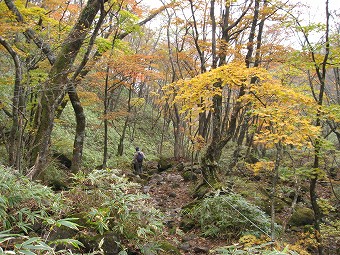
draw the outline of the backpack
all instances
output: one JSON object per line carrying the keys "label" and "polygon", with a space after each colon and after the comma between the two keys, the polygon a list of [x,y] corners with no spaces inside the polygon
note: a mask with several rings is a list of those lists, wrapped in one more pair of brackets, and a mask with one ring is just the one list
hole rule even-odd
{"label": "backpack", "polygon": [[144,158],[143,154],[140,152],[138,152],[136,157],[137,161],[138,162],[142,162]]}

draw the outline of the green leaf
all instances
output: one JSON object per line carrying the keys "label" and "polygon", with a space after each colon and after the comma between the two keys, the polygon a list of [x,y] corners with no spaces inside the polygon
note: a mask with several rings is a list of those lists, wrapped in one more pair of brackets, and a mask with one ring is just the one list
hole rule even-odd
{"label": "green leaf", "polygon": [[22,247],[26,246],[27,245],[31,244],[40,240],[42,239],[39,237],[33,237],[31,238],[30,238],[26,241],[19,245]]}
{"label": "green leaf", "polygon": [[24,248],[30,250],[52,250],[52,248],[48,246],[48,245],[42,242],[41,243],[34,245],[35,244],[30,244],[23,247]]}
{"label": "green leaf", "polygon": [[37,255],[35,253],[28,250],[19,250],[20,253],[28,255]]}
{"label": "green leaf", "polygon": [[71,221],[72,220],[78,220],[78,218],[66,218],[64,219],[59,220],[55,223],[57,223],[57,226],[61,226],[59,225],[65,226],[72,229],[78,230],[78,226],[79,226],[78,224]]}
{"label": "green leaf", "polygon": [[58,239],[50,243],[57,244],[70,244],[76,248],[84,247],[83,243],[80,242],[80,241],[73,239]]}

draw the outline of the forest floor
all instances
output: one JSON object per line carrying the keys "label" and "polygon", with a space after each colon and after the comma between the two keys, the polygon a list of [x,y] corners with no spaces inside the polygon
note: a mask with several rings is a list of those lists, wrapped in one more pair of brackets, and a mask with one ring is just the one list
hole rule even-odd
{"label": "forest floor", "polygon": [[179,172],[174,169],[162,172],[151,175],[148,182],[142,187],[142,191],[150,195],[153,201],[154,206],[165,214],[166,233],[165,234],[167,240],[178,248],[182,254],[188,255],[191,254],[207,254],[211,249],[227,245],[223,240],[203,238],[197,228],[184,233],[180,228],[180,224],[182,215],[182,208],[190,203],[194,202],[194,198],[192,196],[192,191],[198,183],[193,181],[185,181]]}
{"label": "forest floor", "polygon": [[[185,181],[182,176],[183,172],[174,167],[165,171],[149,173],[140,179],[140,183],[142,183],[142,192],[150,195],[154,207],[163,212],[165,216],[164,222],[166,226],[166,230],[164,235],[168,242],[174,245],[182,255],[201,254],[214,254],[212,250],[225,246],[229,246],[233,244],[233,240],[225,240],[217,238],[204,238],[200,229],[195,228],[185,231],[181,227],[183,212],[183,207],[195,202],[195,200],[192,195],[194,190],[200,182],[200,174],[196,174],[199,180],[193,180]],[[244,182],[241,188],[249,190],[255,187],[258,190],[268,185],[268,180],[264,179],[251,185]],[[287,230],[284,237],[287,243],[293,244],[297,241],[299,230],[298,232]],[[318,194],[322,194],[322,197],[329,198],[329,185],[321,184],[318,187]],[[276,215],[279,222],[284,222],[288,217],[286,209]],[[336,246],[338,241],[334,242],[327,242],[329,246]],[[308,192],[303,192],[306,201],[309,201]],[[315,254],[311,251],[305,254]],[[178,253],[163,253],[166,254],[180,254]],[[336,250],[336,248],[328,247],[332,250]]]}

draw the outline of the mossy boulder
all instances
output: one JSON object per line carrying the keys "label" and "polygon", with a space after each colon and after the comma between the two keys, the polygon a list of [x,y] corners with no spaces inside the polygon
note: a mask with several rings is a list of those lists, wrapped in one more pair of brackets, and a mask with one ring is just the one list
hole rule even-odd
{"label": "mossy boulder", "polygon": [[185,164],[182,162],[178,163],[175,167],[175,170],[179,172],[183,171],[185,168]]}
{"label": "mossy boulder", "polygon": [[304,207],[299,207],[301,208],[297,208],[296,210],[289,221],[289,225],[292,226],[298,227],[301,226],[309,225],[313,224],[314,220],[314,213],[312,209]]}
{"label": "mossy boulder", "polygon": [[104,238],[102,247],[100,248],[102,249],[104,254],[107,255],[115,255],[119,253],[121,249],[118,244],[119,243],[119,239],[117,238],[115,234],[111,233],[106,233],[108,234],[105,234],[103,238]]}
{"label": "mossy boulder", "polygon": [[[107,255],[116,255],[121,251],[121,247],[118,245],[119,241],[119,240],[115,234],[111,232],[109,232],[102,235],[82,235],[77,239],[84,244],[84,248],[83,252],[89,253],[100,249],[102,250],[102,254]],[[101,247],[99,247],[100,242],[101,243]]]}
{"label": "mossy boulder", "polygon": [[181,174],[184,180],[184,181],[188,182],[189,181],[193,181],[198,179],[197,175],[193,172],[190,170],[188,171],[186,171]]}
{"label": "mossy boulder", "polygon": [[197,222],[196,222],[191,218],[188,216],[193,208],[199,204],[199,201],[197,200],[194,201],[188,204],[183,207],[181,212],[182,216],[179,228],[185,232],[189,231],[195,227],[198,226]]}
{"label": "mossy boulder", "polygon": [[153,174],[157,173],[158,169],[159,162],[155,161],[144,161],[143,166],[143,171],[147,172],[149,174]]}
{"label": "mossy boulder", "polygon": [[[263,198],[263,200],[261,201],[257,201],[256,205],[258,206],[269,215],[271,214],[271,200],[267,198]],[[279,198],[275,198],[274,202],[275,212],[279,213],[283,211],[286,206],[286,202]]]}
{"label": "mossy boulder", "polygon": [[181,253],[178,248],[174,246],[174,245],[167,241],[161,241],[159,244],[159,248],[163,249],[161,250],[163,251],[159,254],[169,254],[180,255]]}
{"label": "mossy boulder", "polygon": [[197,226],[196,222],[192,219],[189,218],[189,217],[185,217],[181,220],[179,228],[185,232],[187,232],[191,230]]}
{"label": "mossy boulder", "polygon": [[56,251],[62,250],[65,249],[73,249],[72,245],[67,243],[62,243],[58,242],[58,240],[65,239],[77,239],[76,237],[79,231],[68,227],[62,226],[61,227],[55,228],[52,230],[48,237],[48,240],[52,242],[56,242],[57,244],[55,247]]}
{"label": "mossy boulder", "polygon": [[[178,248],[169,242],[165,240],[164,241],[160,241],[156,243],[151,242],[146,244],[142,247],[142,252],[143,250],[142,254],[147,255],[157,255],[155,254],[164,255],[162,254],[167,255],[173,254],[174,255],[179,255],[181,254]],[[135,252],[129,252],[128,254],[134,255],[141,254],[141,253]]]}
{"label": "mossy boulder", "polygon": [[160,158],[158,162],[158,163],[157,167],[159,172],[162,172],[167,170],[173,167],[175,164],[174,160],[173,160],[169,158]]}

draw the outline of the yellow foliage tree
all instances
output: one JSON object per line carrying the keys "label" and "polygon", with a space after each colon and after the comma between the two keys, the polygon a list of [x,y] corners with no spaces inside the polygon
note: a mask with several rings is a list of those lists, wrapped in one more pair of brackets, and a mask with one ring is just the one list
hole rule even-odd
{"label": "yellow foliage tree", "polygon": [[313,120],[318,108],[313,99],[299,91],[293,89],[282,85],[277,81],[273,79],[263,82],[259,85],[251,86],[248,94],[243,97],[244,103],[252,103],[252,107],[251,114],[257,117],[259,121],[258,129],[255,135],[255,141],[260,144],[268,148],[272,148],[278,144],[282,146],[307,147],[312,147],[312,142],[320,132],[320,128],[313,125]]}
{"label": "yellow foliage tree", "polygon": [[[213,110],[213,106],[212,99],[214,95],[220,95],[229,96],[222,92],[224,87],[227,87],[231,89],[237,89],[242,86],[249,86],[251,78],[256,77],[262,80],[269,79],[269,74],[265,69],[259,68],[247,68],[243,62],[236,61],[222,66],[205,73],[200,74],[191,79],[184,80],[180,80],[174,83],[168,85],[163,88],[165,92],[166,97],[172,99],[172,103],[176,103],[181,105],[181,113],[185,113],[187,118],[196,121],[199,113],[206,111]],[[215,86],[216,83],[221,83],[223,86]]]}

